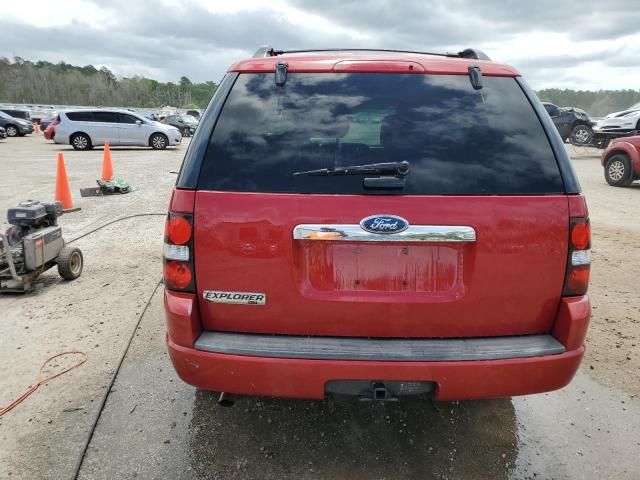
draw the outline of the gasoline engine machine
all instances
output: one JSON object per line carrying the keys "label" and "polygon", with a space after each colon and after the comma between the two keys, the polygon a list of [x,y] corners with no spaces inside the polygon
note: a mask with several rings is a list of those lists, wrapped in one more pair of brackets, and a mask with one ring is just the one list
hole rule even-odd
{"label": "gasoline engine machine", "polygon": [[57,220],[63,213],[61,201],[43,202],[28,200],[8,210],[7,219],[10,226],[4,234],[0,233],[0,293],[9,292],[28,292],[33,286],[34,280],[42,273],[57,264],[59,275],[66,280],[73,280],[81,276],[83,265],[83,254],[77,247],[66,246]]}

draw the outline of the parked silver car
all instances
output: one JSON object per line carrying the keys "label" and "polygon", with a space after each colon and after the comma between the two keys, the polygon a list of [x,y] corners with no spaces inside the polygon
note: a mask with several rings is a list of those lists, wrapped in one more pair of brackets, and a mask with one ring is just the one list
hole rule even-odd
{"label": "parked silver car", "polygon": [[640,130],[640,102],[633,105],[622,111],[610,113],[597,122],[593,130],[598,133],[605,132],[617,132],[628,133],[636,130]]}
{"label": "parked silver car", "polygon": [[179,130],[171,126],[162,124],[143,117],[129,111],[110,109],[84,109],[80,110],[67,110],[59,113],[59,123],[55,128],[54,142],[60,144],[71,144],[75,150],[86,150],[103,144],[107,141],[112,145],[150,146],[155,149],[162,149],[180,144],[182,136]]}

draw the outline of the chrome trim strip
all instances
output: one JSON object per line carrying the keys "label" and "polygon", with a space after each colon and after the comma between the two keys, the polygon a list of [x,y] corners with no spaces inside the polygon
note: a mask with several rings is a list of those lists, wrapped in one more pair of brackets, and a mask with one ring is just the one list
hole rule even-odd
{"label": "chrome trim strip", "polygon": [[350,241],[393,242],[476,242],[476,233],[473,227],[466,226],[411,225],[404,231],[392,234],[380,234],[367,232],[358,225],[352,224],[300,224],[293,229],[293,240],[319,240]]}
{"label": "chrome trim strip", "polygon": [[234,333],[204,331],[195,343],[195,349],[215,353],[260,357],[329,360],[430,361],[463,361],[508,359],[559,354],[565,352],[565,347],[550,335],[535,335],[500,337],[456,339],[379,339],[340,337],[319,337]]}

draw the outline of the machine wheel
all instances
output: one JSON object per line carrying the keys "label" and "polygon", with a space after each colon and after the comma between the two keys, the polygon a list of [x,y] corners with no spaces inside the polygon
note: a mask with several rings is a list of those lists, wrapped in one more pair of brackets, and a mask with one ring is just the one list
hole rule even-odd
{"label": "machine wheel", "polygon": [[189,127],[183,127],[182,132],[181,130],[182,136],[182,137],[186,137],[190,136],[190,131]]}
{"label": "machine wheel", "polygon": [[631,170],[631,164],[629,158],[623,154],[614,154],[605,162],[605,178],[609,185],[620,187],[627,187],[633,182],[633,174]]}
{"label": "machine wheel", "polygon": [[168,139],[164,134],[156,133],[151,136],[150,141],[150,146],[154,149],[163,149],[167,148],[168,144]]}
{"label": "machine wheel", "polygon": [[81,250],[76,247],[68,247],[64,246],[61,250],[57,259],[58,272],[63,279],[68,280],[73,280],[77,278],[81,275],[83,267],[83,256]]}
{"label": "machine wheel", "polygon": [[7,125],[5,128],[6,133],[8,137],[14,137],[18,136],[18,128],[13,125]]}

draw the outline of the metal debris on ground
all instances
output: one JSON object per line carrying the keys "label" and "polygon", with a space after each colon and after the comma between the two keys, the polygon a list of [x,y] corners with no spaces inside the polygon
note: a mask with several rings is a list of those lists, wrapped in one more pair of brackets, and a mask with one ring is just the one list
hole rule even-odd
{"label": "metal debris on ground", "polygon": [[114,178],[108,181],[98,179],[97,181],[98,187],[81,188],[80,191],[82,197],[93,196],[98,196],[120,194],[125,194],[134,191],[134,188],[126,181],[118,178]]}

